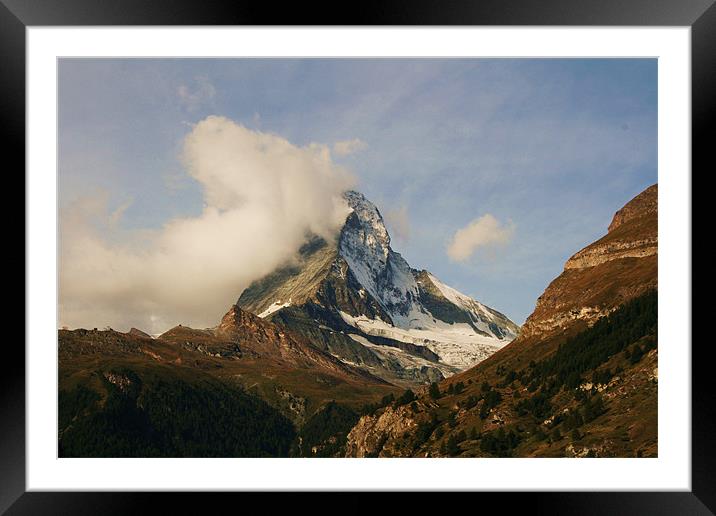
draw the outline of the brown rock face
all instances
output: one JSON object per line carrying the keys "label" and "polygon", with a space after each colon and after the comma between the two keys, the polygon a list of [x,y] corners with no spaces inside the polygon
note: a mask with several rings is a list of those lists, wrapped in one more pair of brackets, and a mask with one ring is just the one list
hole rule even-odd
{"label": "brown rock face", "polygon": [[346,452],[346,457],[401,456],[400,450],[395,449],[394,444],[391,440],[403,435],[407,432],[415,430],[417,423],[413,417],[410,410],[405,406],[394,408],[389,406],[379,415],[363,416],[350,432],[347,437]]}
{"label": "brown rock face", "polygon": [[658,194],[657,185],[653,185],[633,199],[615,214],[609,228],[606,236],[575,254],[565,263],[565,269],[575,269],[591,267],[610,261],[628,258],[643,258],[657,254],[658,243],[657,226],[657,198]]}
{"label": "brown rock face", "polygon": [[616,212],[611,223],[608,228],[608,232],[611,232],[626,222],[634,220],[642,217],[651,216],[656,217],[658,206],[658,185],[655,184],[649,187],[633,199],[622,208]]}
{"label": "brown rock face", "polygon": [[580,321],[590,325],[626,301],[657,286],[658,223],[657,214],[657,185],[653,185],[637,196],[616,213],[605,236],[573,255],[565,264],[564,272],[552,282],[538,300],[534,311],[522,328],[521,339],[543,335],[566,328]]}
{"label": "brown rock face", "polygon": [[152,337],[148,334],[145,332],[134,327],[132,327],[127,334],[128,335],[135,337],[151,339]]}
{"label": "brown rock face", "polygon": [[243,349],[258,357],[271,359],[287,366],[321,370],[349,378],[378,383],[386,383],[365,372],[349,366],[327,353],[313,346],[301,336],[263,319],[241,308],[234,304],[224,316],[215,331],[217,337],[235,342]]}

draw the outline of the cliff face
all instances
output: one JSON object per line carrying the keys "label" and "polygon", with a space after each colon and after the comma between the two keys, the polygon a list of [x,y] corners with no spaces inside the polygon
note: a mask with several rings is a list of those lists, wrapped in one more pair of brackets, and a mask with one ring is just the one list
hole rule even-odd
{"label": "cliff face", "polygon": [[616,212],[611,223],[608,228],[608,231],[611,232],[627,222],[630,222],[645,217],[656,217],[658,209],[658,185],[655,184],[649,187],[633,199],[622,208]]}
{"label": "cliff face", "polygon": [[633,199],[615,214],[605,236],[573,255],[565,264],[563,273],[553,281],[538,299],[535,309],[523,326],[520,340],[542,336],[564,329],[580,321],[590,325],[625,302],[657,286],[657,257],[658,239],[657,200],[658,194],[657,185],[653,185]]}
{"label": "cliff face", "polygon": [[627,204],[615,214],[611,223],[608,228],[608,234],[598,241],[575,254],[565,263],[565,269],[581,269],[596,266],[611,261],[626,258],[643,258],[657,254],[657,214],[657,202],[658,192],[657,185],[653,185],[640,194]]}
{"label": "cliff face", "polygon": [[391,449],[391,443],[404,434],[415,430],[418,423],[411,410],[408,406],[395,407],[388,407],[380,414],[362,417],[356,425],[349,433],[347,438],[346,457],[376,457],[380,455],[385,456],[399,457],[404,455],[397,449]]}

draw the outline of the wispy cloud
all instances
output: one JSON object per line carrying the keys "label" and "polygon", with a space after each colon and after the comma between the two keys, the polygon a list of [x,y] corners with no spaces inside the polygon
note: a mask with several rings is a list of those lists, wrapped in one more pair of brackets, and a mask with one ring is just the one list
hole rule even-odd
{"label": "wispy cloud", "polygon": [[195,111],[204,104],[209,102],[216,96],[216,90],[207,76],[196,76],[192,87],[185,84],[180,85],[177,89],[177,94],[181,103],[190,111]]}
{"label": "wispy cloud", "polygon": [[339,141],[334,144],[333,149],[334,153],[338,156],[346,156],[358,152],[367,148],[367,144],[360,139],[356,138],[351,140]]}
{"label": "wispy cloud", "polygon": [[111,213],[108,220],[109,224],[113,227],[117,226],[120,222],[126,211],[131,205],[134,200],[130,199],[122,204]]}
{"label": "wispy cloud", "polygon": [[488,213],[472,221],[465,227],[457,230],[447,248],[447,254],[451,260],[460,262],[468,260],[479,248],[503,245],[507,244],[512,238],[515,228],[514,224],[510,222],[506,225],[502,224],[492,215]]}

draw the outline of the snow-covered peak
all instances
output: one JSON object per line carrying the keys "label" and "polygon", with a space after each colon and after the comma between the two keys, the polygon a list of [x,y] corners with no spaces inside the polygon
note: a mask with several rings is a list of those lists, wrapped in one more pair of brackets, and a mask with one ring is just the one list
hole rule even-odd
{"label": "snow-covered peak", "polygon": [[[382,216],[377,207],[359,192],[348,191],[343,195],[351,211],[347,216],[336,243],[323,240],[316,241],[303,252],[297,265],[278,270],[250,287],[243,293],[239,302],[261,317],[280,320],[282,324],[294,325],[301,331],[307,331],[305,321],[313,319],[320,329],[328,330],[333,337],[327,337],[332,343],[338,334],[352,335],[350,344],[371,338],[370,349],[386,348],[426,358],[425,354],[438,361],[443,374],[451,374],[485,358],[511,340],[520,329],[502,314],[444,284],[427,271],[413,269],[402,256],[391,248],[391,241]],[[333,351],[346,358],[356,358],[343,341]],[[391,355],[384,364],[388,371],[394,371],[396,357]],[[416,367],[416,363],[401,361],[407,369]],[[316,338],[312,330],[308,337]]]}
{"label": "snow-covered peak", "polygon": [[372,254],[382,261],[387,259],[390,248],[390,237],[384,223],[383,217],[376,206],[368,200],[361,193],[354,191],[346,191],[344,197],[353,211],[345,223],[349,227],[348,236],[356,244],[369,248]]}
{"label": "snow-covered peak", "polygon": [[381,215],[377,207],[358,192],[350,191],[344,194],[347,201],[353,212],[348,216],[339,240],[339,254],[347,263],[355,278],[371,296],[379,302],[382,307],[390,316],[394,324],[407,324],[410,319],[413,300],[417,299],[418,288],[409,266],[405,260],[390,248],[390,238]]}
{"label": "snow-covered peak", "polygon": [[497,321],[495,314],[491,313],[485,305],[474,299],[445,284],[429,272],[428,277],[435,286],[445,298],[458,307],[468,311],[473,311],[478,313],[491,321]]}
{"label": "snow-covered peak", "polygon": [[501,314],[448,286],[426,271],[428,281],[433,285],[434,293],[429,300],[426,296],[430,295],[424,288],[431,288],[417,280],[421,273],[413,270],[403,257],[390,248],[390,238],[379,210],[359,192],[349,191],[344,196],[352,210],[342,230],[339,242],[339,254],[347,263],[355,279],[380,305],[391,319],[390,323],[398,328],[422,330],[459,321],[468,324],[474,334],[502,341],[514,338],[518,330],[514,324]]}
{"label": "snow-covered peak", "polygon": [[455,306],[469,314],[471,319],[471,323],[481,331],[501,339],[514,339],[517,335],[518,331],[518,327],[503,315],[488,307],[482,303],[472,298],[445,284],[428,271],[427,276],[432,283],[445,298]]}

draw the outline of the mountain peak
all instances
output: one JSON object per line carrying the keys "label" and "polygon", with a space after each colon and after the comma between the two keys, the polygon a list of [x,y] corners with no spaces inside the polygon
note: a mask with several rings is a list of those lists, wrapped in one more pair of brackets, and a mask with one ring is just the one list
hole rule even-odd
{"label": "mountain peak", "polygon": [[643,191],[626,204],[625,206],[616,212],[608,228],[608,233],[612,231],[625,223],[650,214],[656,214],[657,210],[658,192],[658,185],[654,184]]}
{"label": "mountain peak", "polygon": [[[349,232],[351,236],[357,238],[361,244],[366,246],[376,253],[382,255],[386,260],[390,246],[390,237],[386,228],[383,217],[377,207],[362,194],[356,191],[348,191],[344,193],[344,197],[353,211],[347,218],[342,235]],[[345,231],[347,227],[349,231]]]}
{"label": "mountain peak", "polygon": [[[361,193],[347,190],[343,195],[351,210],[335,243],[316,238],[302,249],[297,260],[254,283],[241,294],[238,304],[244,309],[304,335],[307,339],[350,364],[356,364],[390,381],[422,382],[435,380],[463,369],[485,358],[514,338],[520,329],[502,314],[445,285],[427,271],[414,270],[403,257],[392,249],[390,237],[379,209]],[[231,313],[229,322],[236,317]]]}
{"label": "mountain peak", "polygon": [[658,241],[657,185],[652,185],[635,197],[616,212],[606,235],[577,252],[566,261],[563,274],[553,280],[538,300],[535,309],[522,328],[522,337],[540,337],[566,328],[580,322],[590,325],[600,318],[610,313],[626,301],[657,287]]}

